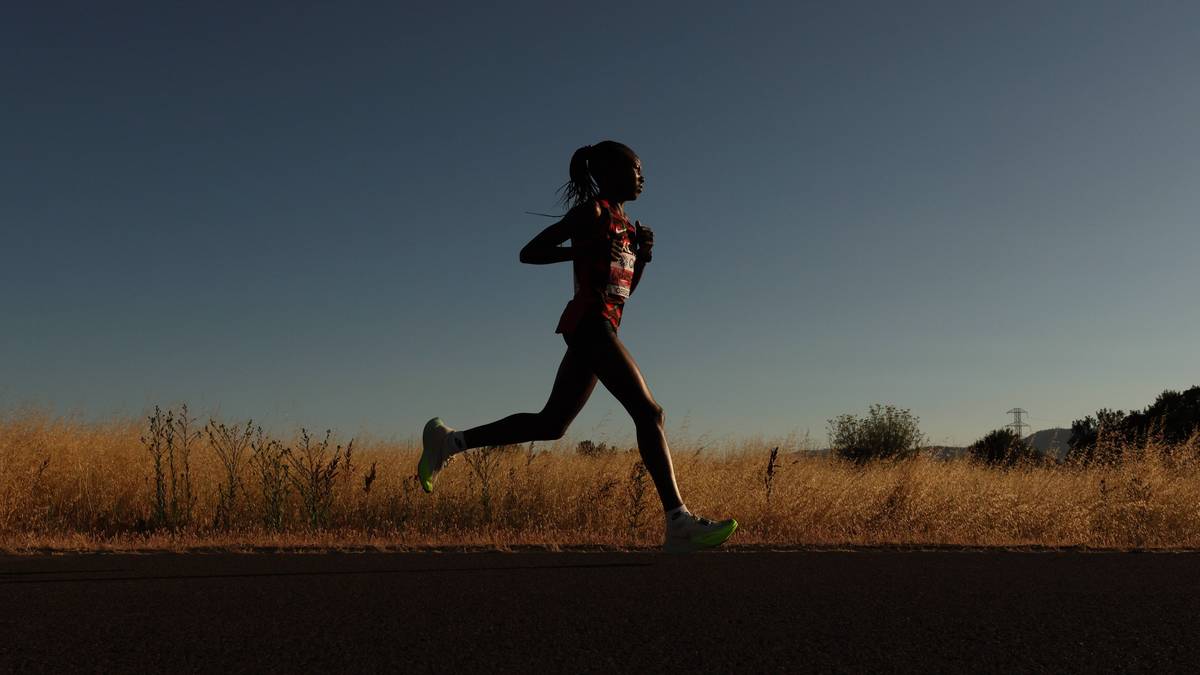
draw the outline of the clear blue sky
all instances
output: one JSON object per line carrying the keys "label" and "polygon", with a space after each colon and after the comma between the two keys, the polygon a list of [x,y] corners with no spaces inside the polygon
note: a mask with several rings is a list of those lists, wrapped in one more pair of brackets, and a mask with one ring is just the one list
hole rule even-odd
{"label": "clear blue sky", "polygon": [[[810,430],[823,443],[827,418],[884,401],[913,409],[934,442],[965,443],[1006,422],[1005,410],[1024,406],[1036,428],[1065,424],[1100,407],[1142,407],[1161,390],[1199,384],[1200,252],[1200,4],[1178,2],[1039,2],[849,3],[380,3],[370,11],[325,3],[9,3],[0,13],[0,229],[0,408],[34,404],[100,418],[186,401],[203,413],[404,439],[435,414],[462,428],[543,406],[564,348],[554,324],[571,291],[570,267],[519,265],[517,251],[549,221],[523,211],[551,212],[574,149],[609,137],[631,145],[643,159],[647,192],[627,210],[656,231],[656,255],[628,306],[621,333],[667,414],[668,430],[725,439]],[[632,423],[600,386],[569,434],[632,442]]]}

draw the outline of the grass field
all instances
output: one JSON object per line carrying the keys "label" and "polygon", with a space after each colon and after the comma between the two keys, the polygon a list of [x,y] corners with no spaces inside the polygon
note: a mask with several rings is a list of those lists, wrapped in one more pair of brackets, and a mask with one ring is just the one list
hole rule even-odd
{"label": "grass field", "polygon": [[[419,448],[406,445],[355,442],[349,449],[326,437],[271,439],[246,426],[206,429],[207,420],[182,425],[177,411],[152,425],[141,419],[88,423],[28,411],[0,417],[0,549],[5,551],[311,547],[423,548],[428,547],[655,547],[661,543],[662,520],[655,492],[634,451],[582,457],[568,441],[472,451],[455,459],[439,477],[434,495],[423,494],[413,477]],[[1033,465],[1001,470],[965,460],[942,461],[926,457],[858,466],[832,458],[796,452],[794,439],[751,439],[723,448],[695,448],[676,440],[672,452],[683,497],[693,511],[715,518],[736,517],[742,526],[729,544],[779,546],[1023,546],[1168,549],[1200,548],[1200,441],[1196,437],[1173,449],[1153,443],[1120,449],[1122,461],[1104,466]],[[767,471],[771,447],[783,446],[770,476]]]}

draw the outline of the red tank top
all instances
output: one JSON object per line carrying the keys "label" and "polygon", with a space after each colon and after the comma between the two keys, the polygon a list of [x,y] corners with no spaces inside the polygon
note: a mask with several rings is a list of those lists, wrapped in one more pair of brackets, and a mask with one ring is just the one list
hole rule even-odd
{"label": "red tank top", "polygon": [[564,309],[555,333],[571,333],[582,318],[598,315],[608,320],[616,330],[619,326],[625,300],[629,297],[636,256],[633,249],[635,229],[621,210],[605,200],[599,199],[594,201],[599,207],[599,218],[572,236],[572,247],[576,256],[573,261],[574,296]]}

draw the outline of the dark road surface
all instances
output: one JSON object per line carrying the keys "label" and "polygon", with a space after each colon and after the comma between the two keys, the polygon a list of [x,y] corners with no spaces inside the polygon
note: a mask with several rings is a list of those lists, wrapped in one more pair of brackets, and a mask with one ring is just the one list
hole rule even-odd
{"label": "dark road surface", "polygon": [[1200,555],[1196,554],[855,551],[851,552],[729,552],[670,557],[654,553],[455,553],[104,555],[0,557],[0,669],[7,671],[390,671],[800,671],[879,672],[919,670],[946,672],[1193,670],[1200,661]]}

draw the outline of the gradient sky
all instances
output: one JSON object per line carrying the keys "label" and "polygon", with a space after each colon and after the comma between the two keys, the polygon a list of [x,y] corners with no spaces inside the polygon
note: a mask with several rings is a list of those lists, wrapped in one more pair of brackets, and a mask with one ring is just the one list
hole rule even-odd
{"label": "gradient sky", "polygon": [[[543,406],[565,346],[553,329],[572,288],[569,265],[519,265],[517,252],[550,221],[524,211],[556,212],[555,195],[576,147],[611,137],[633,147],[643,160],[648,189],[627,211],[656,230],[656,255],[629,304],[620,332],[667,414],[668,435],[730,439],[809,432],[824,444],[826,419],[880,402],[911,408],[934,443],[966,443],[1007,422],[1006,409],[1025,407],[1035,428],[1063,425],[1100,407],[1142,408],[1161,390],[1200,384],[1200,264],[1200,4],[1179,2],[914,3],[380,3],[370,11],[326,3],[8,3],[0,13],[0,323],[0,410],[30,404],[99,419],[187,401],[200,413],[404,440],[433,415],[460,429]],[[568,434],[632,444],[632,422],[600,386]]]}

